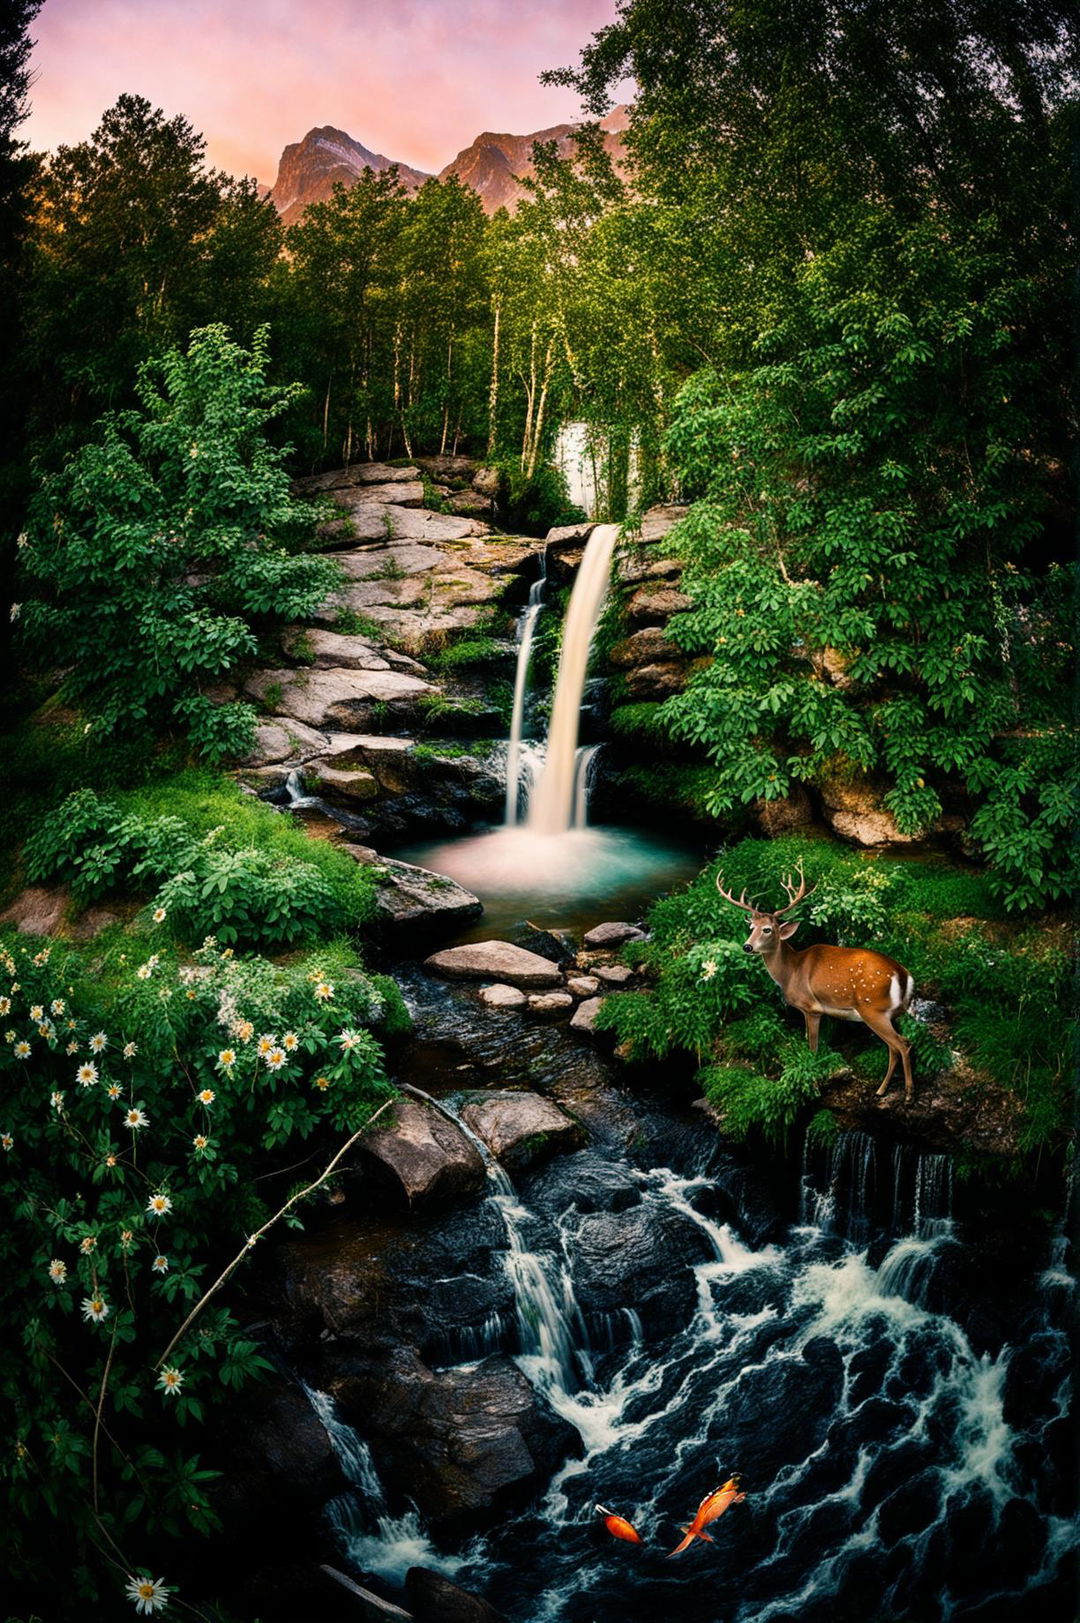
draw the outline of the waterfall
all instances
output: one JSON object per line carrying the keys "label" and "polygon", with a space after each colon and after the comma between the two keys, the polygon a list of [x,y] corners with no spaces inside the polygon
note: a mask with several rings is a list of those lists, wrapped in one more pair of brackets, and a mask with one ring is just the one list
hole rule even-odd
{"label": "waterfall", "polygon": [[519,621],[517,634],[518,651],[506,777],[505,823],[508,828],[518,825],[522,734],[529,673],[536,622],[543,606],[543,596],[546,584],[546,550],[539,553],[540,575],[530,588],[528,603]]}
{"label": "waterfall", "polygon": [[619,526],[609,524],[595,527],[589,537],[570,600],[565,623],[549,731],[545,767],[530,802],[529,827],[534,833],[563,834],[573,826],[576,756],[581,706],[591,646],[606,595]]}
{"label": "waterfall", "polygon": [[578,747],[575,759],[573,799],[573,827],[578,830],[588,827],[588,804],[597,761],[602,745],[597,745]]}

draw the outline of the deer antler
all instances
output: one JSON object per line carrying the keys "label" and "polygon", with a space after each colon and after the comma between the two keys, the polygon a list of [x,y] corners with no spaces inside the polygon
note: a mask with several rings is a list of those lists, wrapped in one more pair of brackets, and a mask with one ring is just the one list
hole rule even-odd
{"label": "deer antler", "polygon": [[813,887],[808,891],[801,861],[796,865],[799,878],[799,885],[797,891],[791,875],[782,878],[781,882],[789,898],[786,905],[776,910],[774,916],[778,917],[794,909],[808,894],[812,893]]}
{"label": "deer antler", "polygon": [[716,879],[716,886],[721,896],[737,907],[749,913],[754,913],[754,907],[752,902],[747,902],[745,888],[741,891],[740,898],[737,899],[721,885],[721,876],[718,872]]}

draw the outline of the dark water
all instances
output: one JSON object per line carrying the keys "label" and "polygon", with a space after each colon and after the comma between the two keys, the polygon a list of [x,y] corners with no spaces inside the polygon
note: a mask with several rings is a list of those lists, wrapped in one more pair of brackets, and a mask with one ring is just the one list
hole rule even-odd
{"label": "dark water", "polygon": [[[492,1321],[442,1349],[442,1364],[509,1350],[543,1399],[579,1431],[582,1453],[559,1470],[530,1507],[474,1539],[438,1549],[415,1513],[389,1515],[363,1443],[346,1431],[360,1494],[334,1514],[344,1548],[356,1568],[391,1595],[410,1564],[434,1565],[520,1623],[623,1623],[627,1619],[678,1619],[682,1623],[862,1623],[1065,1622],[1076,1615],[1071,1559],[1077,1543],[1073,1434],[1068,1412],[1073,1281],[1064,1266],[1064,1239],[1041,1232],[997,1265],[966,1218],[955,1218],[948,1160],[852,1134],[804,1158],[797,1214],[770,1223],[711,1127],[652,1098],[630,1096],[607,1062],[564,1030],[476,1010],[460,991],[403,975],[419,1028],[409,1063],[426,1054],[425,1086],[474,1086],[485,1066],[498,1064],[500,1084],[528,1081],[569,1101],[576,1092],[598,1112],[592,1146],[510,1183],[494,1176],[489,1197],[500,1210],[507,1246],[491,1260],[514,1280],[518,1314]],[[582,1244],[607,1186],[670,1248],[670,1264],[628,1286],[626,1298],[600,1315],[583,1299]],[[700,1500],[733,1470],[742,1472],[747,1498],[712,1528],[714,1542],[668,1557]],[[615,1542],[597,1526],[596,1502],[630,1518],[646,1542],[641,1548]],[[687,1278],[688,1293],[664,1296],[665,1274]]]}

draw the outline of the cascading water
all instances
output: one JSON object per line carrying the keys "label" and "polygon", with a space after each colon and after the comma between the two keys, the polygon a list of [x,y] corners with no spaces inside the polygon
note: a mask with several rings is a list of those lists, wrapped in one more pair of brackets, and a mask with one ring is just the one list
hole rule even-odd
{"label": "cascading water", "polygon": [[575,763],[582,701],[591,647],[607,592],[613,554],[619,532],[617,524],[596,525],[589,536],[568,607],[552,707],[544,769],[530,800],[528,823],[531,832],[550,835],[568,832],[573,827]]}
{"label": "cascading water", "polygon": [[505,825],[510,828],[517,827],[520,817],[520,783],[523,731],[529,674],[536,623],[542,610],[546,579],[546,551],[539,552],[540,575],[530,588],[528,603],[519,622],[517,635],[518,647],[511,725],[507,759],[505,815]]}

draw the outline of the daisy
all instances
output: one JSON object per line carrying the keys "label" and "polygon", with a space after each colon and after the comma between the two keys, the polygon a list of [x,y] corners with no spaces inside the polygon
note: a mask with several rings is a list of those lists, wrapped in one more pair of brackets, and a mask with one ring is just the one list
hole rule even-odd
{"label": "daisy", "polygon": [[283,1048],[274,1046],[270,1049],[266,1056],[266,1064],[268,1069],[275,1072],[281,1069],[286,1061],[286,1055]]}
{"label": "daisy", "polygon": [[133,1042],[129,1042],[124,1045],[122,1052],[123,1058],[129,1060],[133,1058],[137,1052],[137,1045]]}
{"label": "daisy", "polygon": [[48,1269],[49,1279],[56,1284],[61,1284],[65,1282],[67,1274],[67,1265],[63,1260],[57,1259],[53,1259],[50,1263]]}
{"label": "daisy", "polygon": [[257,1046],[257,1051],[260,1057],[265,1057],[275,1045],[273,1038],[267,1035],[263,1035],[259,1039]]}
{"label": "daisy", "polygon": [[152,1270],[162,1274],[167,1271],[169,1265],[167,1256],[163,1255],[157,1255],[152,1264]]}
{"label": "daisy", "polygon": [[85,1255],[89,1255],[96,1247],[98,1238],[94,1235],[86,1235],[80,1243],[80,1251]]}
{"label": "daisy", "polygon": [[36,1023],[41,1023],[44,1019],[44,1008],[40,1003],[32,1006],[29,1012],[29,1016],[32,1021]]}
{"label": "daisy", "polygon": [[55,1091],[51,1094],[50,1101],[52,1108],[58,1111],[62,1109],[65,1095],[62,1091]]}
{"label": "daisy", "polygon": [[332,998],[334,993],[334,985],[328,981],[322,980],[315,985],[314,992],[315,997],[320,1000],[327,1000]]}
{"label": "daisy", "polygon": [[72,1041],[67,1044],[65,1051],[68,1056],[74,1056],[78,1051],[78,1044],[76,1041]]}
{"label": "daisy", "polygon": [[343,1051],[348,1052],[359,1046],[361,1041],[359,1034],[352,1030],[344,1030],[337,1039]]}
{"label": "daisy", "polygon": [[24,1039],[16,1043],[14,1047],[14,1052],[17,1057],[25,1059],[31,1054],[31,1046],[29,1042]]}
{"label": "daisy", "polygon": [[289,1031],[284,1034],[282,1041],[282,1045],[286,1051],[290,1053],[296,1050],[299,1045],[299,1038],[295,1032]]}
{"label": "daisy", "polygon": [[14,1140],[11,1134],[5,1133],[0,1136],[0,1146],[5,1152],[9,1151],[13,1148]]}
{"label": "daisy", "polygon": [[254,1025],[249,1021],[244,1020],[237,1023],[235,1029],[235,1033],[239,1040],[245,1043],[249,1041],[254,1034]]}
{"label": "daisy", "polygon": [[159,907],[154,910],[152,915],[152,919],[155,924],[159,924],[164,921],[167,915],[167,910],[163,907]]}
{"label": "daisy", "polygon": [[150,1197],[146,1209],[149,1214],[159,1217],[167,1215],[172,1209],[171,1199],[167,1193],[161,1192]]}
{"label": "daisy", "polygon": [[323,1074],[313,1080],[313,1086],[322,1091],[328,1090],[330,1084],[330,1079]]}
{"label": "daisy", "polygon": [[142,1128],[149,1124],[149,1119],[140,1108],[131,1108],[126,1112],[125,1119],[125,1124],[132,1130],[137,1130]]}
{"label": "daisy", "polygon": [[50,1006],[50,1011],[53,1016],[61,1016],[65,1011],[66,1005],[63,999],[58,998],[53,1000]]}
{"label": "daisy", "polygon": [[710,980],[716,975],[718,968],[716,961],[710,958],[704,961],[702,965],[701,978],[706,981]]}
{"label": "daisy", "polygon": [[231,1068],[236,1063],[236,1055],[234,1050],[227,1048],[219,1052],[218,1059],[218,1064],[225,1069]]}
{"label": "daisy", "polygon": [[0,998],[0,1016],[5,1016],[10,1012],[11,1006],[11,1001],[9,997],[4,996]]}
{"label": "daisy", "polygon": [[197,1094],[197,1100],[205,1106],[210,1106],[214,1101],[216,1097],[214,1090],[205,1088]]}
{"label": "daisy", "polygon": [[82,1304],[83,1317],[89,1322],[100,1323],[107,1317],[110,1310],[107,1304],[99,1294],[92,1297],[84,1298]]}
{"label": "daisy", "polygon": [[136,977],[143,980],[150,978],[152,971],[151,965],[147,962],[139,966],[136,970]]}
{"label": "daisy", "polygon": [[118,1099],[123,1091],[119,1084],[113,1083],[106,1088],[107,1097],[112,1100]]}
{"label": "daisy", "polygon": [[130,1249],[132,1243],[134,1238],[133,1232],[129,1229],[121,1230],[120,1240],[121,1248],[126,1251]]}
{"label": "daisy", "polygon": [[173,1366],[163,1369],[158,1379],[158,1384],[166,1393],[178,1394],[184,1379],[182,1372]]}
{"label": "daisy", "polygon": [[114,1152],[109,1152],[104,1159],[104,1164],[107,1168],[112,1169],[116,1167],[118,1163],[117,1157]]}
{"label": "daisy", "polygon": [[105,1032],[98,1032],[90,1038],[89,1045],[91,1052],[95,1054],[100,1054],[107,1046],[108,1040]]}
{"label": "daisy", "polygon": [[138,1613],[148,1615],[165,1608],[168,1604],[169,1590],[162,1579],[153,1580],[146,1576],[129,1576],[125,1595],[134,1603]]}
{"label": "daisy", "polygon": [[92,1062],[84,1062],[77,1070],[76,1074],[77,1080],[81,1086],[90,1086],[98,1081],[98,1071],[96,1065]]}
{"label": "daisy", "polygon": [[38,1033],[42,1038],[50,1039],[55,1036],[55,1028],[52,1023],[47,1021],[38,1025]]}

